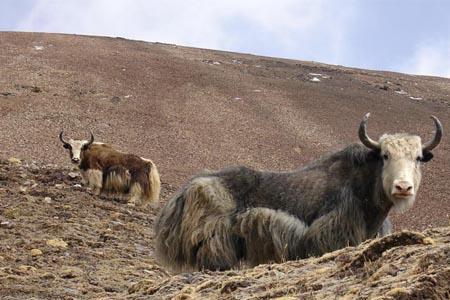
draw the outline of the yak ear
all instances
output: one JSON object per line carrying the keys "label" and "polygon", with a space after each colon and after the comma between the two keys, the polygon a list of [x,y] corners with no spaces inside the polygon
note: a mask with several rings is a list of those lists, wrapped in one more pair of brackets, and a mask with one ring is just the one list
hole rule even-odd
{"label": "yak ear", "polygon": [[433,155],[430,151],[426,150],[424,151],[423,152],[423,156],[421,160],[422,162],[426,162],[430,161],[433,157]]}

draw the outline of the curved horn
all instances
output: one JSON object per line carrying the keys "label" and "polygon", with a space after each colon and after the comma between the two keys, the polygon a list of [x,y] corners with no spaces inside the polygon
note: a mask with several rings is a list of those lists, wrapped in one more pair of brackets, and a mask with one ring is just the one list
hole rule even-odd
{"label": "curved horn", "polygon": [[377,142],[373,140],[368,136],[366,131],[367,123],[370,113],[367,113],[364,117],[360,124],[358,132],[360,140],[365,146],[371,149],[376,151],[380,151],[381,149],[380,144]]}
{"label": "curved horn", "polygon": [[90,133],[90,141],[86,144],[84,145],[86,146],[90,146],[94,141],[94,136],[91,130],[89,131]]}
{"label": "curved horn", "polygon": [[441,141],[443,132],[443,128],[441,123],[438,118],[432,115],[431,116],[435,124],[436,128],[435,136],[434,136],[433,140],[427,142],[422,145],[422,151],[430,151],[439,145],[440,141]]}
{"label": "curved horn", "polygon": [[63,131],[61,131],[59,135],[59,138],[64,145],[69,145],[69,143],[64,140],[63,137]]}

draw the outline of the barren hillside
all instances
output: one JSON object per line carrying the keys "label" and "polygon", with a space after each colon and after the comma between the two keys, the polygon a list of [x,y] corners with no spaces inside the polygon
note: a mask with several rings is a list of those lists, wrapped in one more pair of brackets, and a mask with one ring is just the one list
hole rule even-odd
{"label": "barren hillside", "polygon": [[[130,208],[118,203],[96,198],[73,186],[80,179],[68,177],[70,162],[56,135],[63,129],[69,137],[87,137],[87,130],[92,130],[97,140],[113,144],[119,149],[150,158],[159,166],[163,184],[163,193],[159,207],[188,178],[202,169],[216,169],[232,165],[243,164],[261,169],[280,170],[292,169],[357,140],[357,127],[365,112],[372,112],[368,130],[373,139],[385,132],[403,131],[420,134],[425,141],[431,138],[435,129],[429,115],[437,115],[444,126],[444,140],[434,152],[435,158],[423,166],[423,180],[415,206],[406,214],[393,216],[395,230],[421,230],[450,225],[450,162],[449,158],[450,142],[450,79],[357,69],[306,62],[113,38],[53,34],[0,32],[0,160],[0,287],[0,298],[59,298],[144,297],[150,288],[160,297],[167,281],[181,288],[167,291],[166,297],[185,292],[191,296],[217,297],[217,284],[206,292],[194,284],[207,282],[212,275],[221,278],[234,275],[197,273],[190,282],[189,275],[171,276],[154,261],[151,227],[158,208]],[[442,260],[436,259],[436,266],[448,259],[448,240],[448,228],[438,232],[430,229],[426,235],[436,239]],[[296,277],[304,262],[292,262],[279,267]],[[248,284],[249,295],[259,295],[257,275]],[[66,241],[67,246],[52,246],[46,242],[53,239]],[[5,162],[10,156],[23,161],[19,164]],[[430,245],[415,252],[418,259]],[[247,279],[252,270],[237,274]],[[39,249],[43,253],[32,256],[31,249]]]}

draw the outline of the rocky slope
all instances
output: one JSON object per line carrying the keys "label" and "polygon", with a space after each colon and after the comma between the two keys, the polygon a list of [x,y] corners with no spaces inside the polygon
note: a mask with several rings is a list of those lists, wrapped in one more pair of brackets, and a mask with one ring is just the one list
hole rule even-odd
{"label": "rocky slope", "polygon": [[[153,240],[152,227],[158,207],[136,208],[114,201],[95,197],[79,185],[80,179],[76,172],[53,165],[43,165],[35,163],[23,163],[15,159],[0,161],[0,299],[226,299],[264,299],[285,297],[280,299],[336,299],[371,299],[378,295],[382,299],[447,299],[450,295],[450,227],[430,229],[422,233],[405,231],[380,239],[367,242],[356,248],[347,248],[316,258],[224,272],[202,272],[173,274],[158,264],[153,255]],[[162,196],[166,197],[173,192],[174,187],[163,181]]]}

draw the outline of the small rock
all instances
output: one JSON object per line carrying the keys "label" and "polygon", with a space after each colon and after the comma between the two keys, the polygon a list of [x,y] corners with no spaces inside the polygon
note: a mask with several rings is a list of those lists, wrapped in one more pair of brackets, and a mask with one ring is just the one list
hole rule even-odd
{"label": "small rock", "polygon": [[63,185],[64,184],[55,184],[54,187],[58,189],[62,189]]}
{"label": "small rock", "polygon": [[70,179],[74,179],[78,177],[80,175],[78,173],[74,172],[70,172],[69,171],[68,176]]}
{"label": "small rock", "polygon": [[45,273],[40,276],[41,279],[51,280],[56,279],[56,276],[54,274],[50,273]]}
{"label": "small rock", "polygon": [[52,202],[52,201],[51,197],[44,197],[44,202],[48,204],[51,204]]}
{"label": "small rock", "polygon": [[80,268],[76,267],[66,267],[68,268],[64,268],[61,272],[61,277],[64,278],[68,279],[78,277],[82,275],[83,273],[83,272]]}
{"label": "small rock", "polygon": [[121,99],[119,98],[121,97],[113,96],[110,101],[115,104],[119,103]]}
{"label": "small rock", "polygon": [[313,78],[309,80],[312,82],[320,82],[320,79],[317,77],[313,77]]}
{"label": "small rock", "polygon": [[8,221],[3,221],[1,222],[0,223],[0,227],[3,228],[12,228],[12,223]]}
{"label": "small rock", "polygon": [[18,268],[19,271],[24,273],[35,272],[37,269],[35,267],[27,265],[20,265]]}
{"label": "small rock", "polygon": [[66,242],[60,239],[51,239],[46,241],[46,244],[49,246],[60,249],[66,249],[68,245]]}
{"label": "small rock", "polygon": [[21,160],[18,160],[20,159],[14,157],[10,157],[8,160],[8,162],[12,163],[13,164],[17,164],[17,165],[21,164]]}
{"label": "small rock", "polygon": [[81,184],[76,184],[72,186],[74,187],[72,188],[77,189],[81,189],[82,188]]}
{"label": "small rock", "polygon": [[407,92],[403,90],[399,90],[397,91],[394,92],[401,95],[403,95],[407,94]]}
{"label": "small rock", "polygon": [[39,93],[42,91],[40,87],[35,86],[34,85],[31,89],[32,92]]}
{"label": "small rock", "polygon": [[36,46],[38,45],[34,46],[34,49],[38,51],[41,51],[45,48],[42,46]]}
{"label": "small rock", "polygon": [[27,189],[26,187],[22,186],[19,187],[19,192],[22,193],[26,193]]}
{"label": "small rock", "polygon": [[31,256],[33,256],[34,257],[43,255],[43,252],[39,249],[32,249],[30,252]]}

